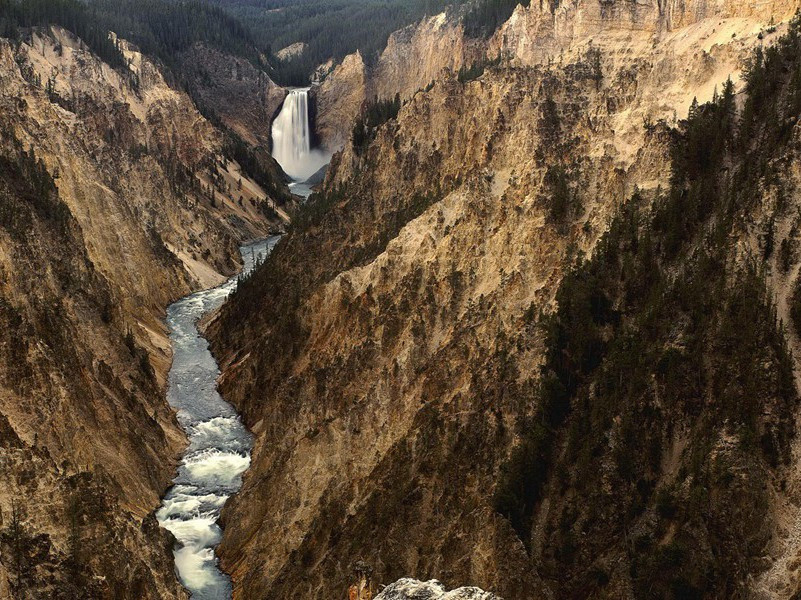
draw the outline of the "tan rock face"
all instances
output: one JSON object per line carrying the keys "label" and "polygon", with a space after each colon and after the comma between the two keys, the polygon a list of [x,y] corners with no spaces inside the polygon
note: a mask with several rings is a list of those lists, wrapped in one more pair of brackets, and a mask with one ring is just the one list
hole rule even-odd
{"label": "tan rock face", "polygon": [[[169,541],[151,514],[170,479],[184,441],[163,392],[171,356],[162,319],[166,304],[196,288],[217,283],[238,268],[238,241],[264,234],[269,225],[258,202],[265,193],[222,156],[222,136],[200,115],[187,95],[170,88],[155,65],[122,41],[133,75],[119,74],[97,59],[67,31],[39,32],[17,47],[0,39],[0,154],[6,166],[0,170],[0,323],[0,456],[2,542],[0,587],[16,597],[50,598],[76,587],[80,598],[186,598],[175,578]],[[24,541],[24,556],[17,560],[14,539]],[[20,525],[9,538],[9,520]],[[47,187],[51,175],[57,189]]]}
{"label": "tan rock face", "polygon": [[330,151],[340,148],[349,140],[352,125],[366,98],[368,81],[367,69],[360,53],[358,52],[348,56],[325,78],[320,86],[312,89],[312,97],[315,107],[315,127],[321,146]]}
{"label": "tan rock face", "polygon": [[296,42],[276,52],[276,57],[283,61],[291,59],[301,55],[304,53],[308,46],[305,42]]}
{"label": "tan rock face", "polygon": [[455,72],[477,54],[476,49],[464,36],[459,23],[443,14],[429,18],[394,33],[389,37],[387,45],[371,73],[372,94],[381,98],[391,98],[398,92],[402,98],[407,98],[437,79],[444,68]]}
{"label": "tan rock face", "polygon": [[[727,45],[733,40],[724,38],[723,28],[729,36],[787,20],[799,7],[796,0],[783,0],[734,2],[730,0],[647,0],[634,2],[629,0],[558,2],[544,1],[530,3],[529,7],[518,6],[513,15],[488,42],[466,38],[457,19],[441,14],[401,30],[390,36],[387,46],[375,65],[366,69],[368,75],[353,79],[354,58],[350,57],[326,78],[316,94],[319,103],[318,132],[323,146],[332,151],[339,149],[349,139],[351,127],[364,102],[377,98],[390,99],[398,93],[406,99],[438,78],[443,70],[457,71],[480,60],[485,54],[490,57],[506,56],[527,65],[542,64],[575,48],[593,43],[611,49],[630,49],[637,42],[643,45],[636,54],[646,51],[645,46],[697,23],[705,31],[704,38],[692,41],[708,48],[707,38],[715,37],[715,43]],[[708,27],[716,17],[722,28]]]}
{"label": "tan rock face", "polygon": [[[526,64],[536,64],[557,56],[568,47],[591,42],[620,47],[634,39],[647,37],[659,40],[689,26],[720,19],[730,26],[739,21],[740,28],[746,20],[751,26],[761,27],[772,22],[779,23],[790,18],[799,7],[795,0],[775,0],[764,2],[757,0],[738,2],[727,0],[648,0],[633,2],[624,0],[561,2],[533,2],[526,8],[518,6],[513,15],[495,34],[489,44],[489,53],[509,55]],[[725,44],[732,40],[719,39],[718,43]]]}
{"label": "tan rock face", "polygon": [[[346,191],[330,196],[327,212],[292,234],[278,247],[270,264],[211,327],[224,365],[223,386],[226,396],[242,409],[257,435],[253,466],[242,491],[227,511],[222,563],[234,573],[237,597],[326,598],[347,588],[348,565],[358,557],[372,563],[377,581],[388,583],[404,575],[477,585],[508,599],[544,597],[544,583],[508,524],[492,510],[491,500],[503,461],[515,439],[514,420],[535,410],[532,389],[541,359],[540,340],[525,315],[549,308],[571,253],[590,252],[620,204],[636,187],[649,191],[668,182],[670,164],[660,119],[673,124],[696,96],[706,101],[731,73],[735,77],[763,27],[758,21],[706,19],[654,39],[651,29],[633,36],[610,29],[606,38],[566,45],[562,58],[538,65],[533,54],[522,54],[463,85],[452,75],[440,76],[431,90],[410,96],[397,118],[378,129],[374,142],[360,155],[348,145],[334,158],[326,186]],[[581,208],[565,223],[554,222],[545,173],[555,164],[573,175]],[[263,296],[283,299],[251,316],[250,308]],[[526,49],[542,42],[537,28],[523,30]],[[625,587],[615,587],[609,597],[627,597]]]}
{"label": "tan rock face", "polygon": [[367,68],[358,52],[349,56],[326,77],[314,93],[317,103],[317,130],[322,146],[331,151],[339,150],[349,140],[353,123],[365,102],[371,102],[374,98],[391,99],[398,93],[405,100],[436,80],[444,70],[458,71],[464,64],[470,64],[481,56],[481,44],[464,37],[460,24],[443,13],[402,29],[389,37],[387,46],[375,64]]}

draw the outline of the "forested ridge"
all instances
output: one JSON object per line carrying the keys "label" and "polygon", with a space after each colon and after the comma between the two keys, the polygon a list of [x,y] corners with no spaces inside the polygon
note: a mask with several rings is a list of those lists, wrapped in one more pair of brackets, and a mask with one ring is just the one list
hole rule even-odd
{"label": "forested ridge", "polygon": [[[157,57],[171,68],[176,69],[175,55],[196,42],[203,42],[233,55],[245,57],[283,85],[306,85],[316,67],[330,59],[338,60],[358,50],[368,62],[374,60],[386,46],[390,34],[423,18],[465,5],[461,10],[466,33],[475,37],[488,37],[511,15],[518,1],[512,0],[337,0],[0,0],[0,33],[4,37],[16,37],[19,27],[58,24],[79,36],[102,58],[114,67],[124,64],[113,43],[107,39],[106,32],[113,31],[139,46],[144,53]],[[282,61],[273,54],[297,41],[308,45],[303,53]]]}
{"label": "forested ridge", "polygon": [[316,67],[330,59],[339,60],[358,49],[369,63],[385,48],[389,34],[428,15],[438,14],[453,4],[459,4],[462,0],[211,0],[248,25],[260,48],[274,53],[296,42],[306,43],[308,47],[300,56],[283,61],[273,58],[273,78],[285,85],[305,85]]}
{"label": "forested ridge", "polygon": [[247,29],[219,8],[198,0],[178,1],[154,0],[92,0],[85,2],[78,0],[0,0],[0,35],[7,38],[16,38],[21,34],[20,29],[35,26],[58,25],[74,33],[105,61],[115,67],[124,66],[125,62],[115,44],[109,39],[108,32],[112,31],[138,46],[143,53],[159,59],[173,69],[176,65],[176,54],[197,42],[203,42],[233,55],[245,57],[255,62],[260,60],[259,53]]}

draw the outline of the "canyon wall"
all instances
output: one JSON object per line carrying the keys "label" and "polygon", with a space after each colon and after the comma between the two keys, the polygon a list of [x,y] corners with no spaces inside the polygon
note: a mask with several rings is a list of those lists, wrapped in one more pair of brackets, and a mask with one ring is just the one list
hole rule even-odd
{"label": "canyon wall", "polygon": [[[557,307],[556,293],[577,256],[589,256],[629,197],[639,198],[644,210],[671,185],[673,132],[696,98],[703,102],[719,96],[729,75],[741,90],[740,73],[753,48],[774,43],[787,26],[771,27],[793,12],[793,3],[697,4],[681,13],[679,4],[577,2],[550,12],[547,3],[518,10],[488,43],[488,53],[501,59],[473,77],[458,79],[453,72],[465,55],[446,56],[433,45],[430,64],[450,67],[413,70],[407,82],[395,74],[395,89],[408,95],[397,117],[377,128],[364,148],[348,145],[333,159],[324,193],[296,218],[292,232],[209,328],[223,368],[223,394],[239,408],[256,435],[253,463],[241,492],[226,509],[222,560],[234,577],[236,598],[327,598],[346,591],[351,562],[362,559],[374,567],[376,581],[388,583],[404,576],[480,586],[508,599],[569,596],[636,597],[625,531],[619,531],[620,513],[595,514],[585,522],[604,524],[585,542],[576,542],[579,513],[618,506],[608,498],[585,503],[576,494],[569,462],[561,463],[533,517],[535,526],[523,534],[497,511],[493,499],[508,467],[508,458],[539,409],[540,369],[546,359],[545,332],[536,324]],[[744,498],[755,499],[762,518],[781,492],[761,491],[764,478],[778,483],[783,473],[759,463],[743,477]],[[680,435],[663,448],[669,464],[650,485],[667,485],[690,456]],[[721,598],[762,571],[753,562],[759,550],[728,549],[738,560],[732,588],[716,588]],[[742,535],[755,545],[764,544],[769,528],[781,539],[779,520],[772,518],[764,528]],[[787,426],[789,402],[771,404],[768,426]],[[348,58],[348,72],[356,83],[371,78],[358,56]],[[320,104],[339,79],[336,70],[317,91]],[[745,510],[738,499],[721,492],[723,510]],[[556,38],[553,23],[570,20],[571,34]],[[717,538],[701,530],[693,544],[712,545]],[[736,231],[743,245],[754,245],[754,230]],[[587,6],[586,27],[572,10]],[[347,139],[331,123],[329,139]],[[781,593],[789,596],[795,585],[790,579]],[[729,534],[737,524],[716,522]],[[598,489],[614,495],[608,479]],[[349,108],[336,108],[340,124]],[[605,443],[614,446],[614,428]]]}
{"label": "canyon wall", "polygon": [[118,43],[128,62],[128,71],[117,71],[102,62],[68,31],[55,29],[30,31],[21,41],[0,40],[0,99],[2,220],[0,224],[0,353],[0,409],[3,489],[0,494],[2,516],[0,596],[11,598],[186,598],[174,575],[170,541],[152,514],[172,476],[185,439],[165,398],[165,382],[171,356],[163,318],[166,305],[190,291],[219,283],[239,268],[238,243],[264,234],[281,217],[269,209],[265,192],[224,155],[223,135],[201,116],[187,95],[170,87],[158,67],[122,39]]}
{"label": "canyon wall", "polygon": [[339,150],[349,140],[352,127],[364,104],[377,99],[392,99],[397,93],[405,100],[435,81],[445,68],[456,72],[463,66],[481,58],[481,44],[464,37],[459,21],[443,13],[407,27],[391,35],[384,50],[373,65],[368,66],[359,52],[349,55],[326,76],[318,87],[313,88],[312,96],[316,103],[318,116],[316,127],[321,145],[329,151]]}
{"label": "canyon wall", "polygon": [[757,28],[788,20],[799,7],[793,0],[782,0],[734,2],[727,0],[675,0],[635,2],[626,0],[565,2],[544,0],[543,2],[532,2],[527,8],[519,5],[512,16],[493,36],[489,43],[489,55],[509,55],[524,64],[538,64],[557,57],[571,46],[593,43],[614,47],[625,48],[637,40],[668,39],[676,35],[683,35],[686,28],[699,24],[705,34],[699,39],[688,38],[685,43],[697,42],[699,47],[709,47],[708,38],[718,34],[713,43],[725,44],[732,40],[722,40],[721,28],[736,27],[728,31],[730,36],[736,36],[746,21]]}
{"label": "canyon wall", "polygon": [[[437,79],[443,70],[458,71],[488,58],[507,57],[521,64],[541,64],[562,58],[572,49],[594,44],[631,53],[636,45],[641,45],[631,59],[646,51],[646,44],[674,35],[686,35],[685,28],[700,23],[699,32],[684,41],[708,48],[716,43],[727,45],[720,27],[727,27],[729,36],[742,30],[745,22],[756,28],[788,20],[798,7],[794,0],[773,0],[766,2],[733,2],[726,0],[683,0],[634,2],[629,0],[561,2],[545,1],[517,7],[512,16],[489,40],[474,39],[466,36],[457,14],[440,14],[404,28],[390,36],[387,46],[374,65],[367,66],[359,53],[348,56],[327,75],[313,94],[320,107],[317,128],[321,144],[330,151],[338,150],[349,140],[352,124],[365,104],[376,98],[391,99],[398,93],[404,101]],[[711,23],[716,17],[722,19],[717,29]]]}

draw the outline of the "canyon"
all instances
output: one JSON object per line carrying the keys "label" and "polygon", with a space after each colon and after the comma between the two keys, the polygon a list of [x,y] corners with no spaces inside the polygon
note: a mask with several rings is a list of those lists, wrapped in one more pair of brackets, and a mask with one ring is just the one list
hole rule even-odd
{"label": "canyon", "polygon": [[[712,407],[693,414],[665,407],[659,391],[616,407],[591,428],[593,379],[580,409],[552,434],[555,451],[539,500],[518,519],[499,504],[513,459],[525,450],[541,409],[541,375],[551,343],[542,330],[577,256],[591,257],[629,198],[636,198],[644,215],[659,207],[672,182],[674,133],[697,102],[718,101],[730,76],[742,104],[743,74],[755,48],[776,44],[797,8],[795,2],[541,2],[519,8],[486,42],[464,39],[457,16],[441,15],[396,35],[372,68],[357,53],[341,61],[313,93],[322,143],[345,146],[333,159],[322,194],[300,213],[268,263],[226,305],[208,331],[222,368],[221,391],[240,411],[257,439],[241,493],[223,509],[222,565],[234,577],[234,597],[324,597],[348,586],[349,564],[359,557],[374,567],[376,580],[387,583],[406,576],[479,586],[508,599],[546,597],[642,597],[648,577],[661,593],[725,598],[742,593],[791,598],[798,586],[794,557],[796,472],[745,450],[730,431],[700,429]],[[777,217],[790,229],[794,208],[775,209],[775,190],[768,186],[757,190],[758,201],[731,231],[730,269],[763,246],[763,234]],[[794,457],[783,437],[796,416],[795,391],[766,398],[765,418],[754,427]],[[387,98],[401,96],[399,113],[370,131],[365,145],[348,144],[350,123],[372,96]],[[654,404],[664,417],[643,434],[657,466],[636,463],[631,419]],[[716,468],[737,472],[738,490],[693,474],[712,447]],[[715,497],[714,507],[699,518],[671,506],[694,506],[693,493]],[[767,281],[769,297],[787,298],[793,283],[778,273]],[[783,198],[796,207],[792,171],[779,175]],[[575,437],[584,426],[601,438],[585,449]],[[641,477],[619,482],[624,456]],[[257,311],[262,297],[281,298]],[[764,364],[783,364],[781,353]],[[390,67],[407,60],[417,68]]]}
{"label": "canyon", "polygon": [[[285,88],[271,79],[269,61],[249,46],[238,54],[209,40],[189,43],[168,58],[145,54],[121,31],[108,34],[121,64],[112,64],[63,26],[31,27],[0,42],[0,473],[0,598],[345,598],[367,571],[371,580],[358,591],[381,600],[416,598],[795,598],[801,591],[799,340],[801,44],[798,0],[543,0],[518,5],[486,36],[468,33],[471,5],[458,5],[392,33],[377,57],[355,52],[319,67],[310,88]],[[282,62],[309,50],[301,42],[277,52]]]}
{"label": "canyon", "polygon": [[122,39],[117,41],[128,62],[128,72],[119,72],[103,62],[69,31],[56,27],[32,30],[27,41],[0,40],[0,127],[2,131],[3,228],[0,237],[0,300],[3,316],[0,409],[2,415],[3,489],[0,495],[4,527],[0,587],[1,597],[188,598],[175,576],[169,537],[157,524],[154,512],[175,468],[186,439],[164,396],[171,357],[164,318],[166,305],[191,291],[219,284],[240,268],[239,244],[283,225],[280,213],[267,209],[267,194],[224,154],[223,135],[199,113],[190,97],[168,85],[159,67]]}

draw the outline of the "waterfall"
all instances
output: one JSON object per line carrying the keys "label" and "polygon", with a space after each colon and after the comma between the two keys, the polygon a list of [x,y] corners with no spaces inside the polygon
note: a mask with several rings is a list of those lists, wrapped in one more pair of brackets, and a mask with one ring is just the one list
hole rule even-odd
{"label": "waterfall", "polygon": [[309,88],[302,88],[290,90],[279,114],[272,126],[273,156],[288,175],[297,181],[304,181],[326,164],[330,158],[322,152],[311,148],[311,135],[308,114],[308,102]]}

